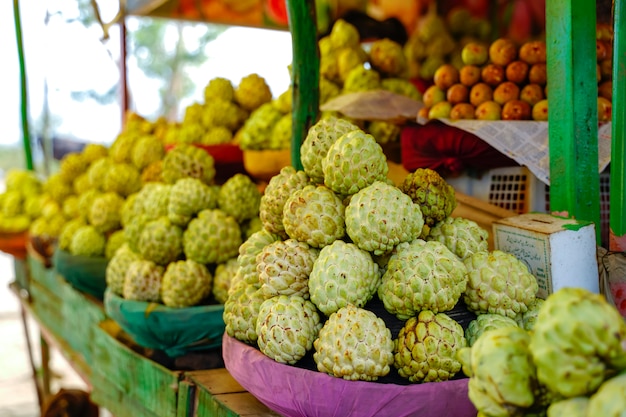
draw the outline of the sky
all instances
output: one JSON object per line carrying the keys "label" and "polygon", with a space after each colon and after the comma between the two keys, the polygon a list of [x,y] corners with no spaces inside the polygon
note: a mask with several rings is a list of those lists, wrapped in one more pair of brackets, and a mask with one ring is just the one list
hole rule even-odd
{"label": "sky", "polygon": [[[31,4],[20,7],[28,84],[28,95],[31,123],[41,115],[43,106],[44,78],[47,83],[50,108],[56,121],[54,136],[88,142],[111,143],[121,128],[120,106],[116,104],[103,106],[90,101],[79,102],[70,98],[70,91],[93,90],[103,93],[119,82],[119,31],[117,26],[112,27],[109,41],[102,42],[102,31],[97,27],[87,29],[79,24],[67,24],[64,20],[74,12],[76,0],[51,0],[43,3],[48,8],[48,12],[63,11],[63,16],[52,13],[48,25],[44,24],[46,9]],[[244,76],[254,72],[265,77],[275,98],[289,87],[288,65],[291,61],[291,37],[289,32],[238,27],[231,27],[207,47],[208,61],[201,67],[190,69],[189,73],[198,86],[195,96],[180,103],[181,108],[202,99],[202,89],[210,79],[218,76],[228,78],[236,85]],[[0,79],[0,89],[3,93],[0,102],[1,145],[21,146],[19,68],[13,12],[13,2],[2,1],[0,5],[0,58],[3,64],[3,75]],[[155,110],[158,84],[144,77],[131,64],[128,78],[137,112],[143,115],[152,114]],[[100,0],[101,13],[105,21],[110,20],[117,10],[104,8],[118,3]]]}

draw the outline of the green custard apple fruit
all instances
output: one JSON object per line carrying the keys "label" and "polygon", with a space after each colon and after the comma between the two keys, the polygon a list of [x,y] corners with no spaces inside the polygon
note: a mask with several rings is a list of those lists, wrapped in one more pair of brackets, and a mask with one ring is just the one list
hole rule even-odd
{"label": "green custard apple fruit", "polygon": [[181,228],[171,223],[167,217],[160,217],[146,223],[140,233],[138,244],[138,251],[144,259],[150,260],[159,265],[165,266],[172,262],[176,261],[183,253],[183,232]]}
{"label": "green custard apple fruit", "polygon": [[180,308],[188,307],[197,305],[207,297],[211,293],[213,278],[211,273],[206,266],[192,260],[191,259],[174,261],[168,264],[162,278],[161,289],[161,297],[164,304],[169,307]]}
{"label": "green custard apple fruit", "polygon": [[141,259],[132,262],[128,267],[124,280],[123,290],[122,294],[125,299],[130,300],[150,302],[158,302],[160,298],[161,285],[164,273],[164,268],[151,261]]}
{"label": "green custard apple fruit", "polygon": [[105,236],[93,226],[89,225],[85,225],[78,228],[74,233],[71,240],[69,250],[71,254],[78,256],[99,257],[104,255],[106,240]]}
{"label": "green custard apple fruit", "polygon": [[191,220],[183,234],[183,250],[187,259],[191,259],[202,264],[218,264],[238,255],[239,247],[242,243],[241,232],[239,225],[235,219],[219,209],[206,209],[198,213],[197,217]]}
{"label": "green custard apple fruit", "polygon": [[128,244],[123,244],[115,253],[107,264],[106,268],[105,277],[108,289],[109,289],[116,294],[122,296],[123,292],[125,277],[127,271],[131,263],[137,260],[142,260],[141,256],[129,248]]}
{"label": "green custard apple fruit", "polygon": [[256,185],[247,174],[237,173],[228,179],[220,188],[218,195],[218,207],[226,213],[231,216],[239,223],[259,215],[259,207],[262,194]]}
{"label": "green custard apple fruit", "polygon": [[430,227],[450,216],[456,205],[455,189],[450,185],[434,170],[426,168],[419,168],[407,175],[399,187],[403,192],[410,196],[414,203],[419,204],[423,214],[425,223]]}
{"label": "green custard apple fruit", "polygon": [[428,241],[437,241],[443,244],[462,260],[463,260],[477,252],[488,250],[488,231],[482,228],[474,221],[460,217],[448,217],[443,220],[436,223],[432,226],[426,239]]}

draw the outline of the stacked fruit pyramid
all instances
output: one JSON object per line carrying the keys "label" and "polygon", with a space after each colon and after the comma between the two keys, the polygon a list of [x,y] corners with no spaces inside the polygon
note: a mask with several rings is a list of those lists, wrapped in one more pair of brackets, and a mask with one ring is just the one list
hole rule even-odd
{"label": "stacked fruit pyramid", "polygon": [[[408,383],[439,382],[461,377],[468,345],[480,346],[481,335],[496,327],[509,326],[524,334],[536,323],[547,321],[552,328],[535,343],[549,350],[550,338],[570,330],[586,341],[575,346],[581,350],[573,366],[583,366],[593,345],[611,360],[610,366],[598,365],[598,376],[626,367],[623,321],[611,324],[619,331],[600,336],[577,332],[577,323],[590,320],[602,327],[591,311],[570,316],[567,308],[557,315],[564,320],[575,319],[567,328],[556,319],[541,320],[541,316],[556,317],[546,303],[536,297],[537,281],[525,265],[510,253],[487,249],[487,233],[471,220],[450,216],[456,204],[454,190],[434,171],[419,168],[396,186],[388,180],[385,156],[373,137],[348,121],[329,116],[313,125],[301,147],[302,171],[287,166],[269,182],[259,206],[263,228],[250,236],[239,248],[236,271],[225,303],[224,318],[228,335],[259,349],[263,354],[279,363],[299,366],[311,352],[315,370],[346,380],[378,381],[394,371]],[[375,299],[381,301],[386,313],[401,321],[401,327],[392,333],[387,321],[371,307]],[[474,317],[463,325],[450,314],[461,303]],[[509,416],[524,415],[504,404],[505,413],[494,414],[475,403],[484,416]],[[607,305],[602,308],[616,319],[619,315]],[[509,373],[494,368],[502,381]],[[479,388],[480,393],[491,395],[490,386]],[[496,345],[485,351],[485,355],[497,352]],[[524,403],[525,410],[535,406],[535,401]],[[569,375],[564,361],[561,375]],[[550,402],[545,400],[540,411],[544,412]],[[490,361],[477,359],[477,366]],[[583,373],[574,375],[580,383]],[[481,375],[478,369],[469,374]],[[494,375],[485,376],[492,382]]]}
{"label": "stacked fruit pyramid", "polygon": [[33,220],[41,216],[43,206],[41,197],[42,191],[42,181],[33,171],[29,171],[18,169],[14,169],[7,172],[5,180],[5,189],[0,195],[0,234],[15,234],[27,231]]}
{"label": "stacked fruit pyramid", "polygon": [[[548,116],[548,90],[546,64],[546,45],[544,40],[530,40],[520,45],[515,44],[511,39],[500,38],[490,43],[472,41],[464,45],[461,56],[462,66],[458,67],[451,64],[443,64],[436,69],[433,75],[433,84],[423,94],[424,107],[419,114],[424,118],[429,119],[438,118],[492,120],[527,120],[546,121]],[[598,27],[596,43],[598,95],[598,121],[607,121],[611,119],[612,83],[612,30]]]}

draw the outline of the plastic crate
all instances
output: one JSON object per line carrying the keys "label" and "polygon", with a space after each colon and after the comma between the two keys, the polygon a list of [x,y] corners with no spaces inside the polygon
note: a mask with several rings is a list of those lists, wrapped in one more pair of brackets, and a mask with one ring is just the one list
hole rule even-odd
{"label": "plastic crate", "polygon": [[[457,190],[478,199],[519,214],[531,212],[537,212],[550,213],[550,187],[542,182],[525,166],[492,169],[487,171],[479,177],[466,174],[452,178],[446,178],[447,182]],[[599,175],[600,187],[600,225],[601,241],[604,246],[608,245],[609,237],[609,228],[610,172],[608,168]]]}
{"label": "plastic crate", "polygon": [[518,167],[511,167],[491,169],[479,177],[471,176],[467,174],[452,178],[446,178],[447,182],[457,190],[481,200],[502,208],[521,214],[533,211],[546,212],[546,197],[545,186],[528,168],[522,166]]}

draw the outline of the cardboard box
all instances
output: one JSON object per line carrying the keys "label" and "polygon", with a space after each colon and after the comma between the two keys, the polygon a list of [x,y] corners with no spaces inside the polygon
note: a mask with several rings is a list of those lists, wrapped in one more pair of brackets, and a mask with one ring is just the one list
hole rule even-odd
{"label": "cardboard box", "polygon": [[499,220],[493,222],[494,248],[511,253],[527,265],[530,271],[537,279],[539,286],[538,297],[543,298],[563,287],[582,287],[595,293],[599,293],[599,278],[596,251],[596,243],[595,224],[591,222],[583,222],[542,213],[528,213]]}

